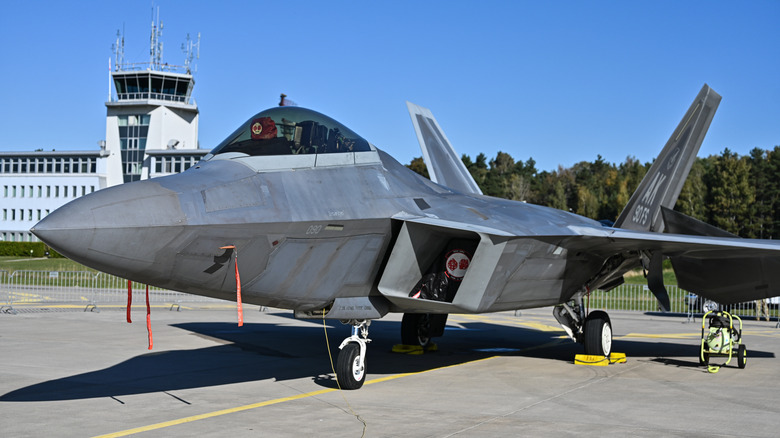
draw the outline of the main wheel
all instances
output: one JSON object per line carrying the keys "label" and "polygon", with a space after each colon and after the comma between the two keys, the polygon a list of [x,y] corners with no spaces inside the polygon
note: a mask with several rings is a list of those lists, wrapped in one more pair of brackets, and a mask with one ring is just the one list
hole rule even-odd
{"label": "main wheel", "polygon": [[587,316],[584,326],[584,341],[585,353],[589,355],[609,356],[611,352],[612,342],[612,332],[610,320],[606,312],[600,311],[593,311]]}
{"label": "main wheel", "polygon": [[424,348],[430,344],[431,340],[430,332],[431,330],[431,319],[429,314],[419,314],[405,313],[402,319],[401,332],[402,344],[407,345],[418,345]]}
{"label": "main wheel", "polygon": [[738,349],[738,355],[737,353],[738,363],[738,367],[743,370],[746,366],[746,346],[743,344],[741,344]]}
{"label": "main wheel", "polygon": [[355,342],[351,342],[344,346],[338,356],[336,368],[337,379],[341,389],[352,390],[361,388],[366,378],[366,363],[365,359],[361,365],[360,360],[360,345]]}

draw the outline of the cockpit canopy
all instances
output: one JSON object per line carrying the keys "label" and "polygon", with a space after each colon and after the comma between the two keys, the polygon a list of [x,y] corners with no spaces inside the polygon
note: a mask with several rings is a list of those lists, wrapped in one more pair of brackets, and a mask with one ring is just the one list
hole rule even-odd
{"label": "cockpit canopy", "polygon": [[245,154],[251,156],[325,154],[368,151],[372,150],[367,141],[340,123],[325,115],[308,109],[297,107],[277,107],[260,112],[243,124],[208,155],[214,156],[230,152]]}

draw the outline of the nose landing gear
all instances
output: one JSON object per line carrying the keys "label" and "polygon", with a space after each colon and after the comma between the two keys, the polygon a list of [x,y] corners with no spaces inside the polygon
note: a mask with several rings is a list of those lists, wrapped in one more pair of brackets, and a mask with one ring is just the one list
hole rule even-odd
{"label": "nose landing gear", "polygon": [[371,322],[370,320],[351,320],[343,323],[352,325],[352,335],[344,340],[339,346],[340,352],[338,355],[336,367],[336,376],[340,389],[352,390],[361,388],[365,381],[366,375],[366,356],[367,344],[371,341],[368,337],[368,328]]}

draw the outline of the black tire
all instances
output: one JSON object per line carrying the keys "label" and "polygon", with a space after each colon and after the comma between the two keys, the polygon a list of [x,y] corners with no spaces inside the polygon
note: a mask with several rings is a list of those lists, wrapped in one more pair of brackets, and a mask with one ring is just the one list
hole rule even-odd
{"label": "black tire", "polygon": [[610,320],[606,312],[600,311],[592,311],[585,320],[584,331],[584,341],[585,353],[589,355],[607,356],[611,353],[612,339],[612,332]]}
{"label": "black tire", "polygon": [[738,367],[743,370],[746,366],[746,361],[747,357],[746,346],[743,344],[741,344],[738,349],[737,360],[738,358]]}
{"label": "black tire", "polygon": [[360,345],[355,342],[350,342],[342,348],[338,355],[336,369],[337,378],[340,388],[344,390],[353,390],[361,388],[366,379],[366,359],[361,367],[360,360]]}
{"label": "black tire", "polygon": [[402,344],[407,345],[412,345],[426,347],[431,343],[431,338],[430,334],[431,328],[431,321],[430,314],[421,314],[405,313],[402,319],[401,334]]}

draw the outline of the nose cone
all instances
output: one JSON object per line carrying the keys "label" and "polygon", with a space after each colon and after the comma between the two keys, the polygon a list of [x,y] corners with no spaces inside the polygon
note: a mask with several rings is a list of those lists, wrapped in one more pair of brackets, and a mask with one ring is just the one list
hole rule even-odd
{"label": "nose cone", "polygon": [[162,187],[156,182],[148,180],[104,189],[73,201],[56,210],[30,229],[37,237],[62,254],[83,264],[102,271],[128,278],[139,278],[131,273],[145,272],[163,256],[160,252],[179,232],[185,221],[177,194]]}

